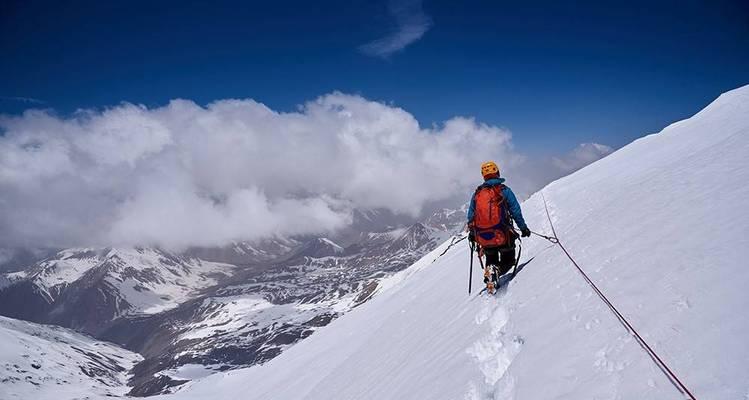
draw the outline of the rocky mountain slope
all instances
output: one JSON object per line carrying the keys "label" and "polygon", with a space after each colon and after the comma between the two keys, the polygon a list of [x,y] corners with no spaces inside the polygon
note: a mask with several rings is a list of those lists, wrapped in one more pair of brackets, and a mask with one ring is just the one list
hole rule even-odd
{"label": "rocky mountain slope", "polygon": [[200,290],[213,286],[233,273],[234,266],[181,256],[161,250],[148,248],[118,249],[69,249],[61,251],[23,271],[7,274],[6,278],[9,282],[0,292],[0,314],[35,322],[55,324],[76,329],[97,335],[106,329],[113,321],[128,316],[158,313],[175,307],[192,297],[196,296]]}
{"label": "rocky mountain slope", "polygon": [[314,239],[300,247],[290,258],[261,270],[249,269],[239,272],[226,283],[204,295],[169,311],[136,320],[128,319],[125,325],[116,325],[102,336],[143,354],[146,360],[136,367],[133,395],[148,395],[160,392],[194,377],[265,362],[279,355],[284,350],[334,319],[366,301],[375,293],[383,279],[405,268],[444,240],[450,233],[416,224],[408,228],[384,233],[365,235],[366,239],[344,249],[327,239]]}
{"label": "rocky mountain slope", "polygon": [[[290,346],[371,297],[382,279],[407,267],[463,225],[463,213],[438,212],[440,223],[435,227],[417,223],[407,227],[376,232],[363,232],[347,237],[345,246],[325,237],[301,239],[272,239],[258,243],[237,243],[218,249],[191,249],[181,255],[154,248],[114,249],[66,249],[36,263],[25,270],[4,275],[0,291],[0,314],[27,320],[70,327],[118,344],[143,355],[145,359],[135,367],[131,394],[140,396],[158,393],[197,377],[223,370],[244,367],[268,361]],[[377,214],[369,213],[365,222],[375,227]]]}

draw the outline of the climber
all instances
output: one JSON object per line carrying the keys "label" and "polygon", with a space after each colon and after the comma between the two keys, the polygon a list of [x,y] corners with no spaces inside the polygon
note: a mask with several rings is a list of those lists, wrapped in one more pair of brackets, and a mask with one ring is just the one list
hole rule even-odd
{"label": "climber", "polygon": [[469,237],[471,244],[477,243],[479,248],[479,258],[483,252],[486,259],[484,278],[489,293],[493,293],[500,276],[508,272],[515,264],[515,240],[519,237],[513,226],[513,220],[517,225],[523,237],[528,237],[531,233],[524,220],[520,206],[513,192],[508,186],[504,185],[505,179],[500,177],[500,172],[496,163],[490,161],[482,164],[481,170],[484,181],[476,190],[471,199],[467,214]]}

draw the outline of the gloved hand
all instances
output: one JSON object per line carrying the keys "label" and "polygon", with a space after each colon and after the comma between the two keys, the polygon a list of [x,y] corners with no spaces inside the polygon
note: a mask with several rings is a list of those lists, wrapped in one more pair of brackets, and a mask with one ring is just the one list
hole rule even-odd
{"label": "gloved hand", "polygon": [[529,237],[531,235],[531,231],[526,227],[521,229],[521,237]]}
{"label": "gloved hand", "polygon": [[473,230],[469,230],[468,237],[469,242],[473,243],[474,241],[475,243],[475,232]]}

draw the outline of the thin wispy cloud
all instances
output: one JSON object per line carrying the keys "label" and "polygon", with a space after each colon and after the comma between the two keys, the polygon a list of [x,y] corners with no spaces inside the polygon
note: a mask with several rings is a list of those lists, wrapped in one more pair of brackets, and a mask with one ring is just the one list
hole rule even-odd
{"label": "thin wispy cloud", "polygon": [[395,29],[389,34],[381,38],[360,46],[359,49],[364,54],[375,57],[386,58],[399,51],[422,38],[427,31],[432,27],[433,22],[429,15],[424,12],[421,0],[392,0],[389,4],[389,10],[395,21]]}
{"label": "thin wispy cloud", "polygon": [[11,96],[0,96],[0,100],[10,101],[21,102],[31,104],[35,104],[40,105],[46,103],[42,100],[41,100],[34,98],[27,97]]}

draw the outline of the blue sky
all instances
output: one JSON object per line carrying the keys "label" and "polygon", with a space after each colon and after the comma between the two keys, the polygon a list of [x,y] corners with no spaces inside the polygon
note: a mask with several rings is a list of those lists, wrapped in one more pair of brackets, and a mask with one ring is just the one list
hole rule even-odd
{"label": "blue sky", "polygon": [[70,2],[4,1],[0,9],[0,113],[18,113],[29,107],[51,108],[64,115],[80,108],[101,108],[125,101],[158,107],[175,98],[187,98],[203,104],[222,98],[252,98],[278,110],[292,110],[301,103],[336,90],[394,104],[414,114],[424,126],[458,115],[473,116],[479,121],[508,128],[513,132],[515,146],[524,151],[538,153],[566,151],[581,142],[598,142],[617,147],[696,112],[722,92],[749,83],[749,5],[744,1],[682,2],[614,2],[536,3],[485,1],[374,2],[357,0],[310,2],[277,1],[273,2]]}

